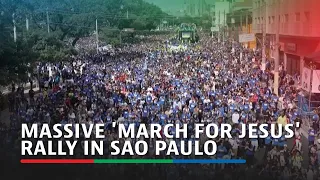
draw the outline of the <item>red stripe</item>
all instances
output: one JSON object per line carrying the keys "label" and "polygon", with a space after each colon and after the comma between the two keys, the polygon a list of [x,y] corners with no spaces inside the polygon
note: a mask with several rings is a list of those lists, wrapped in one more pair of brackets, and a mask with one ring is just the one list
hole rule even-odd
{"label": "red stripe", "polygon": [[21,159],[20,162],[24,164],[92,164],[94,163],[94,159]]}

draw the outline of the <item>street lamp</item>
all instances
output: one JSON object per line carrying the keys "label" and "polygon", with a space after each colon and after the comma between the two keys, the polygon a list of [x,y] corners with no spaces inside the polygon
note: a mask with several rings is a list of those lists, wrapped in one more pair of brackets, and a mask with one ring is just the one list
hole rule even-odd
{"label": "street lamp", "polygon": [[[312,83],[313,79],[312,81],[313,74],[313,70],[316,69],[316,66],[313,62],[312,60],[309,64],[309,67],[311,71],[310,83],[309,90],[309,112],[312,112],[311,102],[312,88]],[[311,114],[310,115],[311,117]]]}

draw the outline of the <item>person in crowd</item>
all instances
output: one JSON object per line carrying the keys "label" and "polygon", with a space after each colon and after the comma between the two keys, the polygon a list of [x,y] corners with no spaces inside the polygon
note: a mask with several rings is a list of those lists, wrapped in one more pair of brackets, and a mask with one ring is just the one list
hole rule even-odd
{"label": "person in crowd", "polygon": [[[267,70],[260,69],[261,60],[260,49],[252,50],[244,47],[239,43],[227,39],[221,43],[217,43],[217,39],[203,36],[197,44],[188,44],[184,50],[171,49],[167,45],[168,36],[157,36],[148,41],[134,45],[126,45],[121,48],[113,48],[110,52],[95,54],[81,54],[66,61],[51,63],[40,63],[37,70],[39,74],[40,89],[39,93],[29,91],[29,101],[19,101],[26,98],[19,92],[13,89],[11,101],[16,105],[10,107],[13,116],[21,123],[47,123],[51,126],[58,123],[64,124],[69,123],[104,124],[107,137],[104,141],[106,145],[106,151],[110,151],[110,141],[118,139],[116,129],[110,125],[114,122],[118,124],[123,123],[127,128],[129,124],[134,124],[137,130],[142,123],[147,125],[154,124],[187,124],[190,136],[185,140],[194,141],[194,123],[202,123],[206,125],[214,123],[219,126],[223,123],[230,123],[233,127],[232,131],[233,139],[219,139],[215,159],[246,158],[248,169],[260,168],[256,164],[265,164],[258,176],[265,176],[270,174],[274,177],[285,179],[290,179],[304,176],[310,178],[315,176],[316,168],[319,168],[320,144],[318,132],[319,127],[319,117],[315,116],[313,125],[309,132],[310,153],[302,152],[303,143],[301,130],[302,120],[300,127],[295,128],[295,139],[275,138],[269,137],[262,139],[237,138],[240,132],[240,124],[258,123],[277,124],[284,126],[289,123],[300,121],[294,101],[296,92],[291,81],[286,80],[287,74],[280,77],[279,93],[275,95],[272,87],[273,81],[272,69],[274,64],[268,60]],[[242,168],[241,165],[228,165],[202,168],[203,171],[221,168],[228,171],[236,171]],[[304,169],[303,162],[305,153],[312,158],[308,171]],[[160,138],[166,141],[178,141],[172,128],[173,139]],[[122,144],[126,141],[134,142],[138,139],[119,139]],[[154,146],[154,140],[147,139],[151,150]],[[149,152],[149,158],[154,158],[153,153]],[[205,141],[203,136],[201,142]]]}

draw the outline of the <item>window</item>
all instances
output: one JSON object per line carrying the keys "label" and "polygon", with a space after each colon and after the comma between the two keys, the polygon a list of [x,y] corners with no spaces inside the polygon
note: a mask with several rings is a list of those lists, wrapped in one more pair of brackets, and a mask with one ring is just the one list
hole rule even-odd
{"label": "window", "polygon": [[296,23],[297,22],[301,21],[300,20],[300,13],[296,13],[295,16]]}
{"label": "window", "polygon": [[304,13],[305,15],[305,21],[308,22],[310,21],[310,12],[306,12]]}
{"label": "window", "polygon": [[289,15],[287,14],[285,14],[284,18],[284,22],[287,23],[289,22]]}
{"label": "window", "polygon": [[275,16],[272,16],[272,23],[276,22],[275,21]]}
{"label": "window", "polygon": [[273,23],[272,22],[270,15],[268,18],[269,20],[269,24]]}

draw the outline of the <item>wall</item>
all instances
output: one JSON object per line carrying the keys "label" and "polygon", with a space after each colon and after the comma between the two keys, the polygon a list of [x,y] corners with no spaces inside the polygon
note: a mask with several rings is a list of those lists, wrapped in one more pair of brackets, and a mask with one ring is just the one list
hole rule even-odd
{"label": "wall", "polygon": [[[242,30],[245,31],[242,33],[252,33],[252,26],[253,28],[252,24],[249,24],[248,27],[248,31],[246,31],[246,26],[244,26],[246,25],[242,26]],[[250,42],[249,41],[248,47],[251,49],[255,49],[256,47],[257,41],[255,37],[255,40]]]}
{"label": "wall", "polygon": [[253,0],[234,0],[234,2],[232,4],[233,10],[243,9],[248,8],[252,8]]}
{"label": "wall", "polygon": [[[306,37],[320,37],[320,12],[318,9],[320,6],[320,0],[267,0],[265,7],[262,0],[253,0],[253,21],[255,33],[262,33],[262,29],[264,26],[264,18],[265,20],[266,32],[269,34],[275,34],[277,29],[276,25],[277,17],[277,9],[279,9],[280,17],[280,22],[279,31],[281,35],[286,35]],[[264,10],[265,12],[266,15],[264,15]]]}

